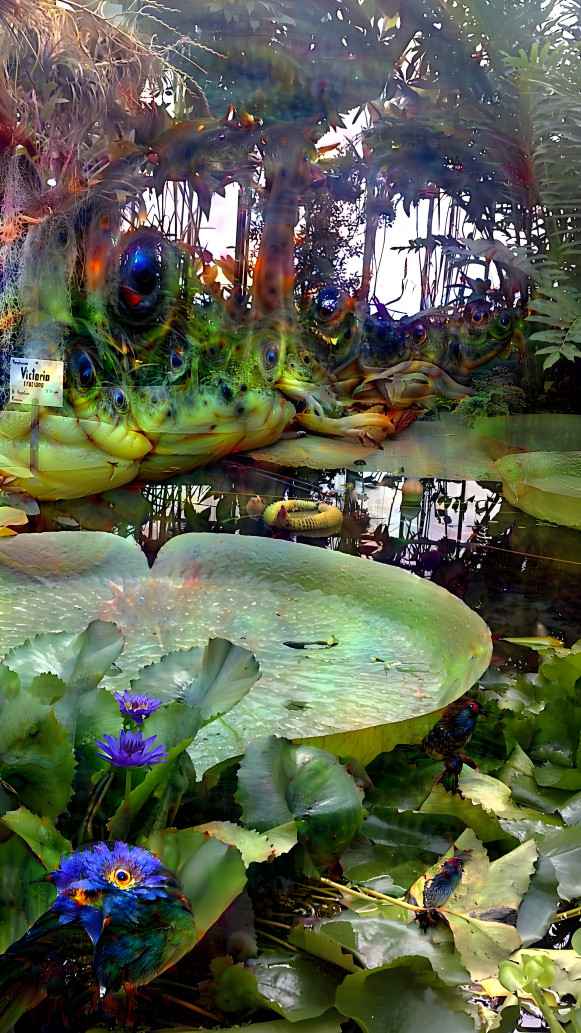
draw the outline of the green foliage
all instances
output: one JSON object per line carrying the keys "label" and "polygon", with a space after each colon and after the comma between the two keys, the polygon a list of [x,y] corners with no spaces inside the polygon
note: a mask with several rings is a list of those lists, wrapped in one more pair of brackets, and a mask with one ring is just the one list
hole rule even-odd
{"label": "green foliage", "polygon": [[360,830],[363,817],[361,796],[352,777],[333,755],[314,747],[293,745],[286,740],[273,737],[251,743],[239,767],[236,798],[242,809],[242,817],[246,824],[262,830],[294,818],[299,840],[317,870],[326,870],[333,861],[338,859]]}

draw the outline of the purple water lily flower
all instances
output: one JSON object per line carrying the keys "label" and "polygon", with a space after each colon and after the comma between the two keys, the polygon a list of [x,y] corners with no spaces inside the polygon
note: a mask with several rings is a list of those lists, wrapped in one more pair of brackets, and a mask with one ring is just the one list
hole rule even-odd
{"label": "purple water lily flower", "polygon": [[147,696],[143,694],[132,694],[128,689],[124,693],[118,692],[114,693],[116,701],[118,702],[122,715],[130,717],[137,722],[140,726],[144,719],[157,710],[162,706],[162,701],[156,698]]}
{"label": "purple water lily flower", "polygon": [[104,742],[97,741],[97,745],[102,752],[96,751],[98,756],[118,767],[125,768],[159,764],[165,762],[169,756],[163,744],[152,746],[156,739],[156,735],[143,739],[141,730],[134,732],[121,730],[118,738],[107,734],[103,736]]}

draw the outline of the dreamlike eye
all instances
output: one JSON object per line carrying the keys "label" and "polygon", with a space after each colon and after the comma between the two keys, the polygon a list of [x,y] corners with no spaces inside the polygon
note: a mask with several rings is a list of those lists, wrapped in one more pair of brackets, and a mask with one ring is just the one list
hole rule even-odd
{"label": "dreamlike eye", "polygon": [[342,293],[336,288],[328,287],[322,289],[319,294],[317,300],[317,313],[323,318],[329,318],[335,313]]}
{"label": "dreamlike eye", "polygon": [[120,413],[125,413],[129,411],[129,403],[125,392],[119,387],[113,389],[112,394],[112,403],[115,410]]}
{"label": "dreamlike eye", "polygon": [[478,326],[482,324],[484,320],[484,313],[480,311],[476,311],[472,310],[471,316],[471,320],[473,324]]}
{"label": "dreamlike eye", "polygon": [[80,387],[86,389],[90,387],[95,382],[96,376],[94,367],[92,362],[88,355],[82,353],[77,360],[77,370]]}
{"label": "dreamlike eye", "polygon": [[121,261],[121,274],[122,282],[127,286],[142,294],[148,294],[155,290],[159,284],[162,272],[162,250],[160,242],[145,242],[132,245],[127,249]]}
{"label": "dreamlike eye", "polygon": [[117,868],[113,873],[113,880],[120,885],[125,885],[131,881],[131,873],[124,868]]}
{"label": "dreamlike eye", "polygon": [[511,317],[509,313],[502,313],[499,317],[499,325],[504,329],[508,328],[511,323]]}
{"label": "dreamlike eye", "polygon": [[271,370],[277,365],[279,354],[279,345],[274,341],[266,341],[263,346],[263,350],[264,364],[267,370]]}
{"label": "dreamlike eye", "polygon": [[171,352],[170,359],[170,366],[172,371],[176,372],[182,369],[185,360],[184,359],[183,350],[180,348],[173,348]]}
{"label": "dreamlike eye", "polygon": [[412,337],[415,344],[421,344],[425,341],[426,337],[426,330],[422,324],[417,324],[412,331]]}

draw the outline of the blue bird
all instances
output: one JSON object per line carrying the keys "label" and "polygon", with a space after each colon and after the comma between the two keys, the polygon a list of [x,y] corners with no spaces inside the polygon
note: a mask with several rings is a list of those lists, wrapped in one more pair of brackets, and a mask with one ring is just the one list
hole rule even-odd
{"label": "blue bird", "polygon": [[61,859],[58,869],[46,876],[57,888],[57,896],[51,907],[34,923],[27,933],[0,955],[0,1033],[7,1033],[24,1012],[37,1007],[47,998],[59,999],[65,1015],[81,1007],[93,1007],[99,997],[125,986],[136,987],[149,982],[179,960],[197,941],[196,925],[190,905],[174,876],[151,851],[120,842],[99,843]]}
{"label": "blue bird", "polygon": [[417,913],[416,918],[422,932],[427,932],[428,928],[443,919],[437,910],[444,905],[457,889],[462,879],[463,871],[463,864],[459,857],[453,857],[444,861],[440,866],[438,873],[425,885],[423,893],[423,905],[426,910]]}

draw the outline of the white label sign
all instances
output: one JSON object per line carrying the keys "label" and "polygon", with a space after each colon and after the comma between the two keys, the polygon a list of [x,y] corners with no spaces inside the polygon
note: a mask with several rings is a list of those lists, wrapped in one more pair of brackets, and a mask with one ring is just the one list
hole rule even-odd
{"label": "white label sign", "polygon": [[64,365],[63,361],[54,360],[17,358],[11,357],[10,382],[10,402],[25,403],[36,402],[44,406],[63,407],[63,391]]}

